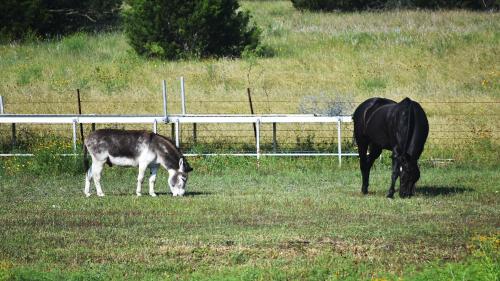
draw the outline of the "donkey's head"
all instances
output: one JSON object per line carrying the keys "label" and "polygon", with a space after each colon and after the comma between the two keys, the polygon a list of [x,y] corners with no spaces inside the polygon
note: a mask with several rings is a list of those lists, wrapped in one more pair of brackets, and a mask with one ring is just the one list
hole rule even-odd
{"label": "donkey's head", "polygon": [[168,169],[169,175],[168,183],[173,196],[183,196],[186,190],[186,185],[188,177],[188,173],[193,170],[192,169],[182,156],[179,161],[179,169]]}

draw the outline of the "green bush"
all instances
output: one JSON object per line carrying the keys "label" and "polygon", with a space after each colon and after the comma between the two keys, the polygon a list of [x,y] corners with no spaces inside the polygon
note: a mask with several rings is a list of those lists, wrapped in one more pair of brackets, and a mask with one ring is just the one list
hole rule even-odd
{"label": "green bush", "polygon": [[110,0],[106,1],[94,0],[82,0],[78,1],[62,0],[2,0],[0,3],[0,32],[2,39],[7,41],[21,39],[27,36],[50,37],[72,33],[78,31],[86,31],[97,30],[114,25],[118,22],[122,0]]}
{"label": "green bush", "polygon": [[462,9],[485,10],[498,10],[500,7],[500,0],[415,0],[291,0],[295,8],[301,10],[324,11],[331,11],[335,10],[344,11],[350,11],[374,9],[410,8],[439,9]]}
{"label": "green bush", "polygon": [[127,5],[124,12],[125,29],[131,44],[137,53],[149,57],[156,57],[166,59],[176,59],[194,57],[218,57],[222,56],[233,57],[241,56],[242,51],[255,50],[259,43],[260,31],[254,26],[249,25],[250,15],[246,12],[238,11],[239,7],[237,0],[172,0],[168,1],[156,0],[126,0]]}

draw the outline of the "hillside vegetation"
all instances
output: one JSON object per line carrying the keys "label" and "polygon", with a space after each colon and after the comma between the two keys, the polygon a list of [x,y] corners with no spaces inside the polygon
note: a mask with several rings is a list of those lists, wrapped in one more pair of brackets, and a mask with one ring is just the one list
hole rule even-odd
{"label": "hillside vegetation", "polygon": [[249,113],[245,88],[251,88],[256,113],[299,113],[301,106],[308,97],[323,97],[349,103],[343,114],[350,114],[355,106],[367,97],[380,96],[399,100],[407,96],[422,102],[431,123],[431,145],[435,145],[436,153],[425,157],[464,158],[462,151],[445,154],[439,152],[443,148],[478,150],[476,143],[488,151],[485,155],[498,160],[500,98],[500,66],[499,61],[500,17],[498,13],[459,11],[401,11],[350,13],[314,13],[297,11],[289,1],[242,2],[242,7],[252,13],[254,23],[262,29],[261,57],[246,56],[242,59],[234,59],[170,61],[148,60],[136,56],[121,32],[98,34],[78,34],[55,41],[5,45],[0,46],[0,95],[4,96],[7,113],[76,113],[75,88],[82,90],[83,113],[122,114],[162,114],[161,80],[166,79],[169,85],[169,113],[180,113],[179,76],[186,77],[187,113]]}

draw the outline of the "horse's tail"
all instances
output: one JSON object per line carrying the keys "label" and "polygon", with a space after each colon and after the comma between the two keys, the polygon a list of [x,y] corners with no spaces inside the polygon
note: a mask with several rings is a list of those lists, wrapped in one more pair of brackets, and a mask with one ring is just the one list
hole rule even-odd
{"label": "horse's tail", "polygon": [[406,131],[406,136],[404,140],[403,154],[404,153],[408,153],[408,151],[407,150],[411,141],[412,136],[411,134],[412,130],[412,126],[413,110],[413,100],[412,102],[409,98],[408,101],[408,111]]}

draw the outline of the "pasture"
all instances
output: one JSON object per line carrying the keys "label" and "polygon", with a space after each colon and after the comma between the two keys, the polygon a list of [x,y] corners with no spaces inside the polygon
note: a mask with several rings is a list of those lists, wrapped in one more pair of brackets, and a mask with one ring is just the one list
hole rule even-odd
{"label": "pasture", "polygon": [[346,163],[340,170],[331,159],[283,159],[263,158],[257,170],[255,161],[243,158],[192,159],[195,170],[188,183],[188,195],[182,198],[175,198],[167,194],[166,173],[160,171],[157,183],[158,198],[135,196],[136,169],[107,168],[103,177],[104,198],[83,196],[83,176],[64,173],[48,177],[25,174],[3,178],[0,193],[0,279],[121,280],[193,279],[198,280],[306,280],[395,280],[402,277],[406,280],[449,280],[454,277],[466,280],[499,280],[499,243],[498,229],[500,221],[498,186],[500,175],[496,168],[482,169],[469,167],[433,168],[424,165],[416,196],[410,200],[385,198],[390,176],[390,166],[378,160],[373,169],[371,191],[367,197],[360,194],[360,174],[354,161]]}
{"label": "pasture", "polygon": [[[0,280],[273,280],[500,280],[500,203],[500,158],[499,117],[500,111],[499,14],[462,11],[396,11],[337,14],[297,12],[288,1],[241,1],[263,32],[261,56],[169,62],[143,59],[133,53],[122,31],[97,34],[78,34],[60,39],[0,45],[0,90],[7,113],[76,113],[75,88],[81,88],[84,114],[161,114],[161,79],[167,79],[171,95],[168,104],[171,113],[180,113],[178,77],[185,76],[188,113],[249,113],[245,88],[251,88],[256,113],[299,113],[306,100],[335,100],[350,115],[355,106],[368,97],[381,96],[399,101],[406,96],[421,102],[429,118],[430,134],[422,159],[421,178],[417,185],[417,195],[408,200],[384,198],[390,182],[390,160],[386,152],[373,166],[369,196],[361,196],[361,179],[357,158],[345,159],[340,169],[335,158],[262,158],[258,167],[255,158],[206,157],[188,159],[194,170],[188,182],[188,197],[174,198],[168,192],[165,171],[160,171],[155,185],[160,197],[135,196],[136,169],[105,168],[102,182],[105,198],[83,196],[84,175],[81,158],[59,157],[52,154],[71,152],[68,126],[19,125],[16,147],[10,147],[11,126],[0,126],[0,152],[33,152],[34,158],[0,158]],[[236,141],[253,148],[252,126],[199,126],[199,146],[193,146],[187,129],[181,148],[198,152],[233,149]],[[281,149],[329,150],[336,145],[322,140],[331,139],[332,127],[316,126],[278,127]],[[352,133],[345,124],[344,145],[352,144]],[[269,128],[263,128],[263,146],[269,146]],[[169,126],[160,126],[159,132],[169,136]],[[441,165],[434,158],[454,159]]]}

